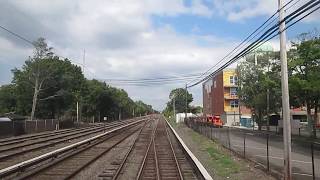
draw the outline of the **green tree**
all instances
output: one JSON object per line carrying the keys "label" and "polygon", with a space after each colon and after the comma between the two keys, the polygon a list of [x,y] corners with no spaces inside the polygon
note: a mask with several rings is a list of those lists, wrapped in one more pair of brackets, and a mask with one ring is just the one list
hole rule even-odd
{"label": "green tree", "polygon": [[[290,73],[289,82],[290,94],[293,106],[298,107],[305,105],[307,108],[307,116],[309,128],[313,133],[314,138],[316,135],[315,124],[317,119],[318,119],[317,115],[318,109],[320,105],[320,39],[316,37],[312,37],[311,39],[307,39],[303,38],[301,42],[292,44],[293,46],[289,53],[289,65]],[[311,113],[311,109],[314,109],[314,116],[312,119]]]}
{"label": "green tree", "polygon": [[190,108],[190,104],[193,100],[192,94],[191,94],[188,92],[183,88],[178,88],[171,91],[169,97],[170,101],[166,103],[168,104],[167,105],[164,111],[164,113],[167,117],[168,116],[173,113],[173,106],[175,103],[175,109],[176,113],[180,113],[185,112],[186,108],[186,97],[187,99],[187,109],[189,112]]}
{"label": "green tree", "polygon": [[278,56],[278,52],[256,52],[256,54],[252,54],[247,56],[245,60],[240,63],[238,67],[239,78],[238,82],[240,86],[239,93],[240,101],[245,105],[250,108],[257,123],[260,130],[264,120],[264,117],[271,113],[278,113],[280,109],[281,105],[280,71]]}
{"label": "green tree", "polygon": [[[36,113],[40,117],[49,117],[53,118],[57,115],[63,114],[65,110],[70,108],[70,106],[74,100],[73,93],[80,90],[84,80],[84,77],[80,68],[74,65],[68,60],[61,60],[51,52],[52,48],[48,48],[44,38],[40,38],[35,44],[35,51],[33,57],[28,59],[23,66],[22,69],[16,69],[12,70],[14,75],[13,84],[15,84],[17,93],[17,107],[19,113],[24,115],[31,114],[29,119],[33,120]],[[35,111],[39,105],[39,111]]]}
{"label": "green tree", "polygon": [[150,105],[148,105],[144,103],[141,101],[136,101],[135,104],[135,114],[139,116],[140,115],[146,115],[153,112],[152,106]]}
{"label": "green tree", "polygon": [[0,114],[8,113],[11,112],[15,112],[15,109],[17,101],[15,91],[15,86],[11,84],[9,85],[4,85],[0,87]]}

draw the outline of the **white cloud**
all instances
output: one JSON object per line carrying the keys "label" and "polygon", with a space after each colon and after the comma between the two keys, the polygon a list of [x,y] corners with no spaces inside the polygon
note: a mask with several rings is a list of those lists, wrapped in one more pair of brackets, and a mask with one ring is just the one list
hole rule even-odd
{"label": "white cloud", "polygon": [[[266,15],[268,16],[273,14],[277,11],[278,7],[278,1],[262,0],[245,0],[247,1],[239,0],[212,0],[215,8],[220,15],[222,16],[226,16],[228,20],[234,22],[239,21],[241,22],[247,19],[254,18],[258,16],[262,16]],[[308,1],[309,0],[303,0],[299,1],[294,1],[289,4],[284,8],[288,9],[286,13],[288,14],[293,11],[300,7]],[[311,22],[309,21],[315,22],[319,20],[320,14],[319,12],[316,12],[309,17],[302,21],[307,22]],[[290,1],[285,1],[284,4],[288,3]]]}
{"label": "white cloud", "polygon": [[[41,36],[47,38],[58,54],[72,59],[78,62],[82,62],[83,49],[86,49],[86,67],[91,71],[85,70],[86,77],[92,77],[92,71],[95,78],[105,79],[110,78],[120,78],[124,79],[167,76],[203,72],[218,61],[235,45],[236,40],[216,37],[212,35],[191,35],[187,36],[179,34],[168,24],[157,28],[153,27],[152,16],[177,16],[183,14],[200,16],[208,18],[218,14],[226,17],[231,21],[241,20],[260,15],[271,14],[277,4],[270,1],[259,1],[255,0],[243,1],[236,0],[230,1],[214,0],[214,9],[210,9],[199,0],[194,0],[187,7],[182,0],[93,0],[89,1],[83,0],[71,1],[59,0],[53,1],[31,0],[15,0],[13,1],[0,1],[0,7],[8,7],[7,12],[14,11],[13,15],[0,20],[1,24],[5,25],[31,39]],[[153,87],[140,87],[122,86],[135,99],[141,99],[161,110],[168,100],[169,91],[173,88],[182,87],[183,83]],[[31,49],[21,45],[9,35],[5,35],[0,41],[0,49],[2,57],[7,51],[7,55],[16,54],[9,57],[21,65],[31,53]],[[195,98],[194,104],[200,105],[202,100],[201,96],[201,85],[193,90]],[[197,31],[196,25],[193,31]],[[1,63],[10,63],[6,61]]]}
{"label": "white cloud", "polygon": [[[195,0],[187,7],[182,0],[97,0],[87,1],[83,0],[71,1],[59,0],[53,1],[31,0],[17,0],[13,1],[2,1],[3,7],[8,7],[16,12],[15,17],[7,17],[8,19],[13,18],[11,22],[0,20],[0,24],[7,25],[21,33],[34,34],[28,38],[33,39],[39,36],[44,36],[54,48],[56,53],[81,63],[83,50],[86,49],[86,68],[85,73],[87,77],[92,77],[92,71],[95,78],[133,78],[156,77],[184,74],[190,74],[203,71],[219,59],[233,42],[218,46],[217,42],[222,43],[223,39],[211,36],[184,36],[176,33],[170,25],[165,25],[157,29],[152,26],[152,15],[165,16],[177,16],[183,14],[187,14],[206,17],[212,16],[212,12],[199,0]],[[134,99],[141,99],[161,110],[167,101],[170,90],[184,84],[172,84],[153,87],[139,87],[123,86]],[[5,42],[0,44],[8,49],[22,42],[14,42],[15,44]],[[22,49],[12,48],[22,52],[25,57],[32,52]],[[22,64],[25,59],[20,56],[15,58]],[[201,104],[202,98],[196,98],[195,104]],[[18,19],[19,23],[11,24]],[[4,40],[13,38],[6,36]],[[202,95],[199,91],[196,96]]]}

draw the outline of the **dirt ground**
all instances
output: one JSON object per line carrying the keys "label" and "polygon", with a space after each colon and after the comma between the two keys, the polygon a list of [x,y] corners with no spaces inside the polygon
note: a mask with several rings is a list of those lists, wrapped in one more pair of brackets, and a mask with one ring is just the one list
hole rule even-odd
{"label": "dirt ground", "polygon": [[207,170],[210,175],[215,179],[219,180],[222,179],[245,180],[259,179],[260,180],[271,180],[278,179],[268,174],[263,170],[259,169],[257,165],[238,156],[232,153],[228,150],[218,143],[211,140],[206,137],[199,134],[194,131],[183,124],[176,124],[171,122],[171,123],[177,132],[189,148],[203,165]]}

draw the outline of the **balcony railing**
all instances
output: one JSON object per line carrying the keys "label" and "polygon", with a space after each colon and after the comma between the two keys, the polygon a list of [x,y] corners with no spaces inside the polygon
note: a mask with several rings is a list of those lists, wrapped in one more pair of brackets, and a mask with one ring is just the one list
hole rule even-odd
{"label": "balcony railing", "polygon": [[228,99],[238,99],[238,96],[236,95],[232,95],[228,94],[223,96],[225,97],[223,98]]}

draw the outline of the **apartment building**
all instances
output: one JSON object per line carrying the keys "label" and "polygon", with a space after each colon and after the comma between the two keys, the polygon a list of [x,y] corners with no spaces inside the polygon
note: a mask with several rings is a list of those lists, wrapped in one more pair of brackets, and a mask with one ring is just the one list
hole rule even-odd
{"label": "apartment building", "polygon": [[239,109],[239,99],[237,94],[238,88],[237,81],[238,83],[238,78],[237,73],[235,69],[225,69],[216,75],[212,78],[203,83],[203,104],[204,114],[209,115],[219,115],[226,125],[239,125],[240,119],[240,115],[246,115],[251,116],[250,110],[242,106]]}

